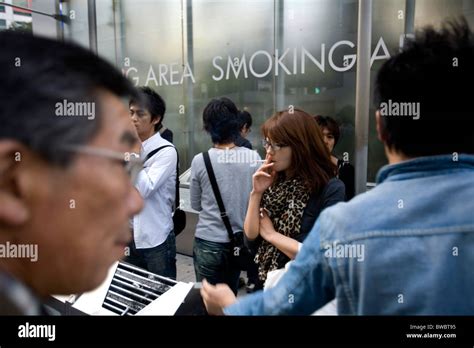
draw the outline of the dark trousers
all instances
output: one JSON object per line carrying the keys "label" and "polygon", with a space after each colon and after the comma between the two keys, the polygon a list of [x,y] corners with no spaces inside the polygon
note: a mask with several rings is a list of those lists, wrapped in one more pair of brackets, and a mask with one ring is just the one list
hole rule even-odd
{"label": "dark trousers", "polygon": [[124,261],[147,270],[150,272],[172,279],[176,279],[176,243],[174,231],[171,231],[164,243],[152,248],[137,249],[134,240],[130,245],[130,256],[125,257]]}
{"label": "dark trousers", "polygon": [[196,281],[200,282],[205,279],[212,284],[224,283],[228,285],[236,295],[237,294],[240,272],[240,270],[236,269],[230,265],[231,251],[231,247],[230,243],[220,243],[208,241],[199,238],[195,238],[194,241],[193,253],[194,265],[196,277]]}
{"label": "dark trousers", "polygon": [[250,262],[248,266],[247,271],[248,284],[252,284],[256,285],[254,290],[258,290],[263,289],[263,282],[259,279],[258,274],[258,265],[254,262]]}

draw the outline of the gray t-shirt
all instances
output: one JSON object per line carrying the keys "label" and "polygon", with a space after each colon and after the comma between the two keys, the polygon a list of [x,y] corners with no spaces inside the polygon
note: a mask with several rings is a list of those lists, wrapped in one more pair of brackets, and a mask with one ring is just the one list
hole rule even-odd
{"label": "gray t-shirt", "polygon": [[[213,148],[209,150],[209,155],[221,195],[234,233],[242,231],[249,200],[249,195],[252,189],[252,176],[262,164],[256,161],[262,159],[257,152],[243,147],[236,147],[224,150]],[[220,213],[205,166],[202,153],[194,157],[191,166],[191,181],[190,185],[191,205],[194,210],[199,211],[199,218],[196,228],[195,236],[203,240],[222,243],[229,242],[228,233],[222,220]]]}

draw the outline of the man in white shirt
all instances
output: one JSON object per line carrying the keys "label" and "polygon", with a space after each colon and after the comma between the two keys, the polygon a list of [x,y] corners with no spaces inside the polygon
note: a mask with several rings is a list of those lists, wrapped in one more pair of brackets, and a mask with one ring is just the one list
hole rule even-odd
{"label": "man in white shirt", "polygon": [[176,150],[172,144],[161,137],[159,132],[155,132],[155,125],[161,120],[150,113],[150,107],[155,102],[153,93],[141,93],[142,100],[131,100],[129,104],[130,115],[142,144],[137,150],[144,161],[144,169],[139,173],[136,186],[145,203],[144,209],[133,218],[133,240],[130,248],[130,252],[125,261],[146,269],[151,272],[170,278],[176,279],[176,245],[172,215],[175,202],[176,184],[177,154]]}

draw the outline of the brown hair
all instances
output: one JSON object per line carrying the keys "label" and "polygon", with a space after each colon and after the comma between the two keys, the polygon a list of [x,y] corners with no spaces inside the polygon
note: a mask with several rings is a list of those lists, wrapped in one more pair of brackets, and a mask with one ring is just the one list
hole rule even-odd
{"label": "brown hair", "polygon": [[312,193],[316,192],[320,192],[330,179],[335,176],[337,169],[331,160],[329,151],[324,143],[322,132],[312,116],[300,109],[295,108],[292,113],[288,110],[279,111],[275,114],[262,125],[261,129],[263,136],[278,144],[290,146],[292,150],[291,168],[289,168],[289,178],[297,176],[301,177]]}

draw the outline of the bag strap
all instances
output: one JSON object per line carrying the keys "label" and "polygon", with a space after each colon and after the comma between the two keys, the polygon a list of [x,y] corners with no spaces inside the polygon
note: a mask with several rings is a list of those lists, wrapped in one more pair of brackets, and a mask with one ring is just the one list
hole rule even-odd
{"label": "bag strap", "polygon": [[163,146],[162,146],[158,148],[151,151],[146,157],[144,161],[145,162],[147,161],[162,149],[168,147],[174,147],[170,145],[165,145]]}
{"label": "bag strap", "polygon": [[144,161],[145,162],[147,161],[162,149],[168,147],[173,147],[176,151],[177,155],[176,174],[176,181],[175,202],[175,211],[179,208],[180,204],[180,198],[179,185],[180,187],[179,178],[179,154],[176,147],[172,145],[165,145],[151,151],[146,157]]}
{"label": "bag strap", "polygon": [[230,240],[233,240],[234,235],[232,229],[229,218],[228,217],[225,208],[218,186],[213,169],[208,151],[203,152],[204,161],[209,178],[213,191],[215,197],[219,208],[221,217],[227,230]]}

